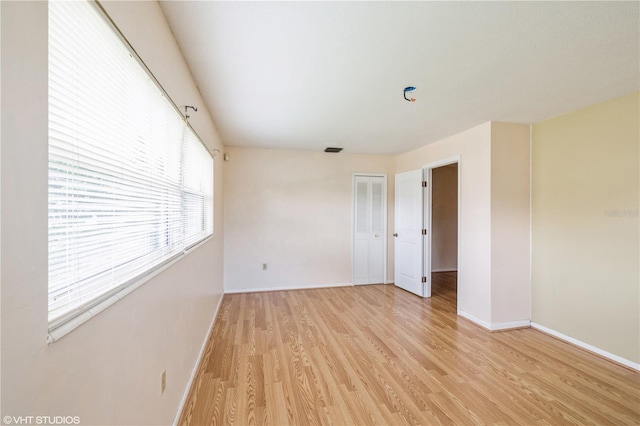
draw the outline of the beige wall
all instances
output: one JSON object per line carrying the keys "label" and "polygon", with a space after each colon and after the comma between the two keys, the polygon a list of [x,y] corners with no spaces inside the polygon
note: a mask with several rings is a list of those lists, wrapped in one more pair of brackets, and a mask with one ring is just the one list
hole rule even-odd
{"label": "beige wall", "polygon": [[431,271],[457,271],[458,213],[458,169],[456,164],[433,169],[432,174],[432,225],[431,234],[432,238],[431,253]]}
{"label": "beige wall", "polygon": [[520,325],[526,325],[530,319],[530,302],[531,298],[530,277],[530,126],[520,124],[492,122],[491,129],[492,134],[491,157],[491,240],[492,324],[505,324],[521,321]]}
{"label": "beige wall", "polygon": [[[55,415],[80,416],[82,424],[168,424],[173,420],[222,292],[223,227],[222,162],[219,156],[215,161],[215,236],[202,246],[124,298],[55,343],[47,345],[47,7],[43,2],[1,2],[2,109],[1,160],[2,296],[1,300],[2,372],[2,416]],[[195,104],[200,110],[193,115],[192,125],[209,146],[223,149],[216,132],[157,3],[153,2],[107,2],[105,6],[121,29],[178,105]],[[160,374],[167,370],[167,390],[160,396]]]}
{"label": "beige wall", "polygon": [[491,320],[491,255],[491,241],[490,237],[491,227],[491,123],[487,122],[476,127],[396,157],[397,161],[397,173],[421,168],[430,163],[450,158],[456,156],[460,156],[460,225],[458,230],[461,242],[460,251],[460,263],[458,267],[458,311],[488,327]]}
{"label": "beige wall", "polygon": [[537,124],[533,126],[532,257],[532,321],[636,363],[640,363],[640,351],[639,202],[639,95],[636,93]]}
{"label": "beige wall", "polygon": [[[226,151],[231,157],[225,164],[225,291],[238,291],[253,289],[285,288],[352,283],[352,180],[354,172],[384,173],[388,178],[388,224],[393,224],[394,159],[390,156],[371,155],[331,154],[320,152],[227,147]],[[388,279],[393,282],[393,240],[388,234]],[[268,270],[262,270],[262,263],[268,263]]]}

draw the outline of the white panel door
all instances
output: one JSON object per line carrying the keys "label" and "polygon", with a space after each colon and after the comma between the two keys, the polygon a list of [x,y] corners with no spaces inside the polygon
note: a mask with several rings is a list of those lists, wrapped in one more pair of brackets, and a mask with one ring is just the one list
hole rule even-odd
{"label": "white panel door", "polygon": [[385,215],[386,203],[385,178],[381,176],[355,176],[354,191],[354,284],[375,284],[384,282],[385,264],[386,224]]}
{"label": "white panel door", "polygon": [[396,174],[395,181],[395,231],[394,235],[395,245],[395,285],[420,296],[424,296],[424,292],[422,280],[423,272],[423,251],[424,247],[422,231],[423,227],[423,204],[422,169]]}

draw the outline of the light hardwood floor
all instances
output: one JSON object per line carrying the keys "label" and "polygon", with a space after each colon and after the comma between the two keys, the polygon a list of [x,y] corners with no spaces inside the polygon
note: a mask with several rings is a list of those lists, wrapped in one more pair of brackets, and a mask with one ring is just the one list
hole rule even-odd
{"label": "light hardwood floor", "polygon": [[245,425],[323,424],[346,425],[387,424],[524,424],[598,424],[640,425],[640,374],[612,363],[532,329],[490,333],[456,315],[455,276],[440,273],[433,285],[433,298],[424,300],[390,285],[382,285],[225,295],[210,341],[181,418],[180,425],[230,424]]}

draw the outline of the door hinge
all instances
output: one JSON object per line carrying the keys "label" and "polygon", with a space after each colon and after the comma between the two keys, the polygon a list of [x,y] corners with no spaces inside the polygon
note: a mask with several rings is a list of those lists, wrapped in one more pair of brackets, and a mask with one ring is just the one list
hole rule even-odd
{"label": "door hinge", "polygon": [[427,230],[426,229],[422,229],[422,235],[427,235]]}
{"label": "door hinge", "polygon": [[427,278],[426,277],[422,277],[422,283],[426,283],[427,282]]}
{"label": "door hinge", "polygon": [[422,181],[422,187],[425,188],[427,187],[427,181]]}

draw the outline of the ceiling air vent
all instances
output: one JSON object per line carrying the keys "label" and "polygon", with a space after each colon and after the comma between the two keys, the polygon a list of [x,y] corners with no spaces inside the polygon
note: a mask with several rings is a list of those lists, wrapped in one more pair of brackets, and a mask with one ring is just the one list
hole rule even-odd
{"label": "ceiling air vent", "polygon": [[341,152],[343,148],[333,147],[329,147],[325,148],[324,152],[329,153],[337,153]]}

